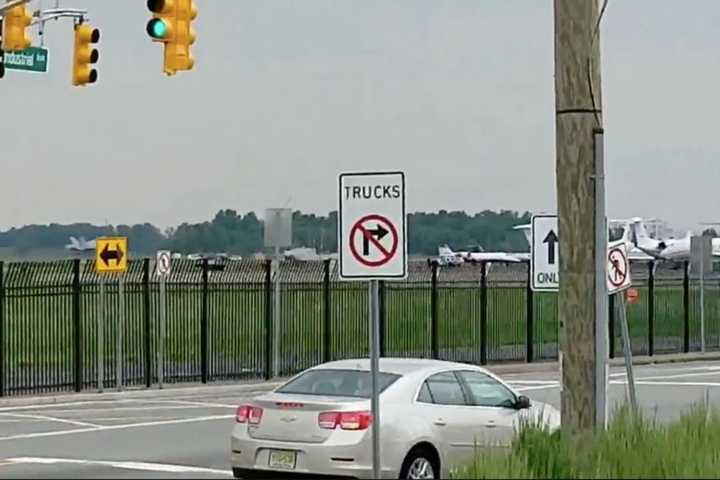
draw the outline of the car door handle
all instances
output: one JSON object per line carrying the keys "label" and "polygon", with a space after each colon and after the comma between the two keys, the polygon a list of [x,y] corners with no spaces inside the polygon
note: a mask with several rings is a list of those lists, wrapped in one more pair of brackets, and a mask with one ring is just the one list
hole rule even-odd
{"label": "car door handle", "polygon": [[446,424],[446,422],[441,418],[439,418],[434,421],[435,426],[436,425],[441,426],[445,426]]}
{"label": "car door handle", "polygon": [[496,423],[492,421],[488,421],[485,426],[487,427],[485,428],[495,428],[497,427]]}

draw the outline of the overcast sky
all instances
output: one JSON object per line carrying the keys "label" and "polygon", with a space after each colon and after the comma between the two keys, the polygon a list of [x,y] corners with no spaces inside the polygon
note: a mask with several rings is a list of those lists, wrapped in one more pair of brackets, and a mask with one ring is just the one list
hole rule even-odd
{"label": "overcast sky", "polygon": [[[337,175],[345,170],[402,169],[407,174],[409,211],[459,209],[472,213],[486,209],[555,211],[553,19],[552,0],[199,0],[195,70],[169,78],[162,74],[162,47],[149,41],[144,28],[149,17],[145,0],[61,0],[64,7],[89,8],[93,24],[102,29],[98,84],[82,89],[70,86],[72,31],[69,19],[47,24],[46,45],[50,50],[50,73],[44,76],[11,71],[0,82],[0,179],[0,227],[53,222],[133,223],[149,221],[161,227],[209,219],[221,207],[261,213],[266,207],[286,206],[322,214],[336,208]],[[698,222],[720,220],[720,166],[719,143],[720,81],[720,5],[719,1],[610,0],[601,30],[603,99],[605,112],[608,214],[613,217],[644,216],[663,218],[680,228],[696,228]]]}

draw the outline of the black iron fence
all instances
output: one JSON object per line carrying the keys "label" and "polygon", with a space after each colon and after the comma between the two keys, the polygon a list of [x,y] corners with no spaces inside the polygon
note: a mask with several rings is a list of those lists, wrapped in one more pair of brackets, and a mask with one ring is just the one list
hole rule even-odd
{"label": "black iron fence", "polygon": [[[95,273],[93,261],[78,260],[0,264],[0,396],[135,386],[152,387],[162,378],[164,383],[228,381],[286,376],[324,361],[368,355],[368,284],[361,282],[341,282],[334,262],[283,262],[279,269],[279,310],[275,316],[275,269],[266,261],[230,261],[220,266],[184,260],[174,262],[172,274],[161,284],[152,259],[133,260],[123,277],[101,278]],[[481,264],[442,268],[423,262],[411,262],[406,282],[381,282],[381,351],[382,355],[435,358],[480,364],[509,361],[536,361],[557,358],[558,347],[557,294],[531,291],[528,264]],[[644,262],[633,265],[632,273],[639,300],[626,306],[634,354],[698,351],[703,333],[707,350],[720,350],[720,275],[712,273],[704,281],[704,314],[701,318],[699,282],[686,265],[674,268]],[[620,329],[612,313],[610,318],[611,356],[621,355]],[[166,313],[161,323],[161,306]]]}

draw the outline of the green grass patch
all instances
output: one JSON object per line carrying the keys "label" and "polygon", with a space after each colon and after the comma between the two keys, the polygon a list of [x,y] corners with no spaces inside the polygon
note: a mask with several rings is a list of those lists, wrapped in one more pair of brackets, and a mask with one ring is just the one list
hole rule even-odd
{"label": "green grass patch", "polygon": [[701,405],[697,405],[675,422],[663,424],[639,414],[635,417],[627,406],[619,409],[606,430],[580,438],[568,435],[560,431],[551,433],[536,426],[529,426],[518,432],[510,448],[506,452],[478,453],[471,464],[452,473],[451,478],[475,479],[510,478],[718,478],[720,471],[720,411]]}

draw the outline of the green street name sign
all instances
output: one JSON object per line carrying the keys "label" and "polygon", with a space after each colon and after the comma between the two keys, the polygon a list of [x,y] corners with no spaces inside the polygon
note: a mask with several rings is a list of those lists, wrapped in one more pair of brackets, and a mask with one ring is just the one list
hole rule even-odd
{"label": "green street name sign", "polygon": [[27,49],[19,52],[5,52],[4,57],[4,65],[6,69],[29,71],[33,72],[46,73],[48,69],[48,50],[43,48],[35,47],[31,47]]}

